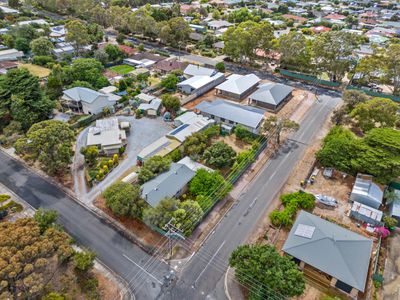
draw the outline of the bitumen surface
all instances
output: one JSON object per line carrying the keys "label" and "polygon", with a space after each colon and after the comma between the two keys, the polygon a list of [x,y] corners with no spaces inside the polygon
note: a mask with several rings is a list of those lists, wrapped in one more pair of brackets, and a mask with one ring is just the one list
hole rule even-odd
{"label": "bitumen surface", "polygon": [[146,265],[146,262],[151,262],[153,258],[136,245],[122,235],[91,212],[79,204],[59,187],[49,182],[0,150],[0,182],[36,209],[41,208],[56,210],[59,214],[58,221],[73,238],[81,245],[94,251],[100,260],[128,282],[137,299],[155,299],[159,293],[163,277],[168,271],[167,265],[162,262],[158,262],[158,268],[150,275],[142,270],[140,266]]}
{"label": "bitumen surface", "polygon": [[[291,135],[290,139],[281,147],[277,155],[265,165],[257,176],[239,198],[237,202],[215,229],[214,233],[210,235],[203,246],[191,259],[174,285],[169,290],[164,290],[158,299],[226,299],[224,288],[224,276],[228,266],[228,260],[231,253],[239,245],[244,243],[265,214],[268,207],[287,180],[290,173],[304,153],[307,146],[322,127],[330,113],[339,102],[341,98],[333,98],[329,96],[321,96],[319,101],[312,106],[301,123],[298,131]],[[258,282],[249,282],[249,286],[258,286]]]}

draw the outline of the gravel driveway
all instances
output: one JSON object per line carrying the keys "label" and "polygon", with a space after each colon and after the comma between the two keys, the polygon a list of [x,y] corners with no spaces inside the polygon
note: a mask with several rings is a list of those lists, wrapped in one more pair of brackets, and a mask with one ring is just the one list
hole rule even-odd
{"label": "gravel driveway", "polygon": [[85,128],[79,135],[77,139],[75,155],[73,163],[72,171],[74,183],[74,191],[76,196],[82,201],[90,205],[97,195],[116,180],[130,168],[136,164],[136,158],[138,153],[145,147],[166,134],[172,129],[171,125],[165,122],[160,118],[155,119],[145,118],[137,119],[133,116],[118,116],[119,121],[128,121],[131,125],[131,129],[127,136],[127,145],[125,153],[126,158],[101,182],[92,188],[88,188],[85,182],[84,169],[84,157],[80,153],[80,148],[86,145],[87,134],[89,128]]}

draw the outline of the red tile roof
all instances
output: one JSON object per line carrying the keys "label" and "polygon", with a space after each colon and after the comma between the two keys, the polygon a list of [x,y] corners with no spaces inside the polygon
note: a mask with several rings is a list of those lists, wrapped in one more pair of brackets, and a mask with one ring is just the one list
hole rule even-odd
{"label": "red tile roof", "polygon": [[133,48],[129,46],[123,45],[118,45],[119,49],[126,53],[128,56],[132,55],[136,53],[136,50]]}

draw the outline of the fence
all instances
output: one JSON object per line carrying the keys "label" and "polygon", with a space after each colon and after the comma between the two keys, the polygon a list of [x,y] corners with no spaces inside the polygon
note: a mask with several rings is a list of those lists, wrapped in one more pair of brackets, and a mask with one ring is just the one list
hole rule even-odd
{"label": "fence", "polygon": [[[229,192],[231,186],[237,182],[240,178],[250,167],[254,161],[268,145],[268,140],[264,137],[260,137],[258,140],[259,144],[257,148],[251,150],[248,155],[235,169],[235,166],[226,178],[226,182],[215,191],[211,195],[210,199],[212,203],[206,211],[204,211],[202,216],[200,220],[198,220],[194,227],[195,228],[207,217],[210,212],[214,207],[226,194],[226,192]],[[155,226],[150,226],[153,230],[165,236],[168,234],[165,231]]]}
{"label": "fence", "polygon": [[357,90],[365,93],[366,94],[370,96],[384,98],[390,99],[396,102],[400,102],[400,96],[390,95],[383,93],[373,91],[365,89],[350,85],[348,85],[346,89],[351,90]]}
{"label": "fence", "polygon": [[319,79],[315,76],[302,73],[294,72],[283,69],[279,69],[279,73],[285,76],[309,82],[314,84],[321,85],[327,87],[338,88],[341,84],[342,83],[336,82],[335,82]]}
{"label": "fence", "polygon": [[77,122],[70,125],[70,126],[72,129],[76,129],[82,127],[88,126],[90,124],[94,121],[102,117],[103,116],[103,112],[93,115],[91,115],[84,117],[83,117],[77,121]]}

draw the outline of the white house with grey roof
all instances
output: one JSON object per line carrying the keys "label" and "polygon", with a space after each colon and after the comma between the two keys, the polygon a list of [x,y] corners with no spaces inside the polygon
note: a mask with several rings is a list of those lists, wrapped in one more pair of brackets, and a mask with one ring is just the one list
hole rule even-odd
{"label": "white house with grey roof", "polygon": [[258,86],[258,89],[249,96],[249,104],[250,104],[262,107],[270,111],[274,112],[280,109],[285,102],[292,98],[292,94],[293,88],[287,85],[276,83],[267,83]]}
{"label": "white house with grey roof", "polygon": [[227,28],[231,26],[233,26],[233,24],[225,20],[214,20],[207,23],[208,28],[212,30],[218,30],[223,28]]}
{"label": "white house with grey roof", "polygon": [[260,109],[253,107],[241,105],[220,99],[209,102],[203,101],[194,108],[202,113],[201,114],[214,120],[218,123],[223,124],[225,127],[232,128],[237,125],[241,125],[254,134],[258,134],[261,126],[264,119],[264,111]]}
{"label": "white house with grey roof", "polygon": [[262,80],[254,74],[241,75],[237,74],[233,74],[228,77],[226,81],[216,87],[217,93],[219,95],[235,99],[240,100],[244,98],[254,91],[255,87]]}
{"label": "white house with grey roof", "polygon": [[184,164],[176,163],[172,163],[169,170],[161,174],[156,177],[145,183],[141,187],[141,196],[150,206],[154,207],[158,205],[160,201],[166,198],[173,197],[179,197],[186,189],[187,185],[190,181],[195,175],[195,171],[190,168]]}
{"label": "white house with grey roof", "polygon": [[75,112],[87,114],[97,114],[103,111],[103,109],[107,107],[111,107],[115,105],[117,101],[115,95],[101,93],[88,88],[80,87],[75,87],[64,91],[61,100],[62,105],[67,108]]}
{"label": "white house with grey roof", "polygon": [[196,65],[190,64],[184,69],[183,73],[186,77],[201,76],[208,76],[210,77],[217,73],[218,72],[214,69],[204,67]]}
{"label": "white house with grey roof", "polygon": [[301,211],[298,216],[283,246],[282,250],[293,258],[305,272],[305,274],[316,274],[315,269],[316,269],[324,274],[313,275],[318,277],[318,283],[324,285],[334,287],[352,297],[357,298],[359,292],[365,291],[373,244],[372,240],[344,228],[305,211]]}

